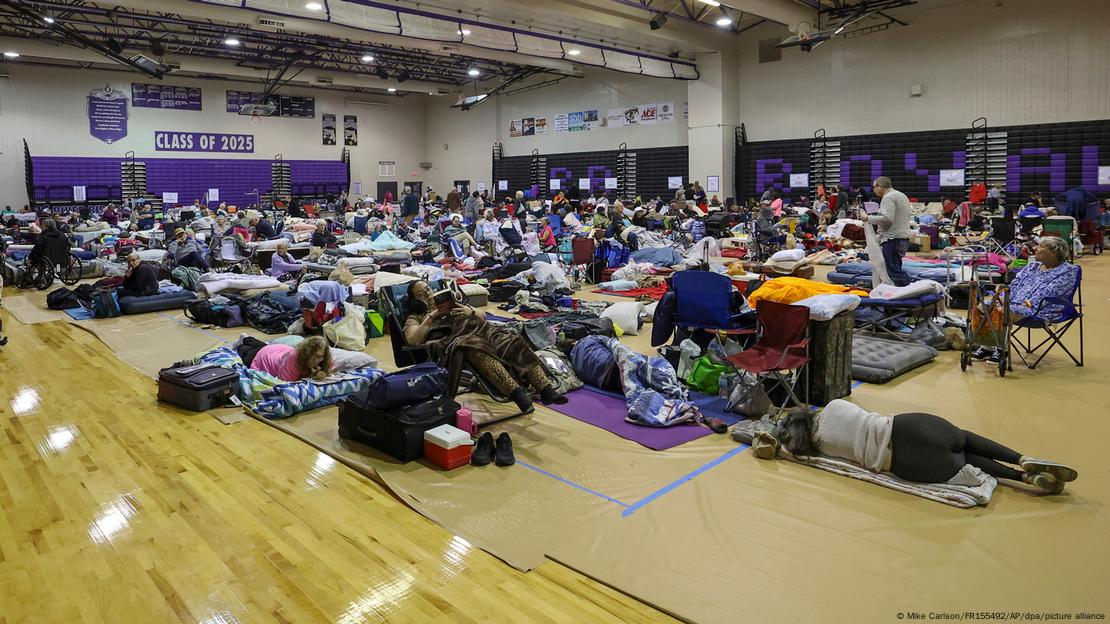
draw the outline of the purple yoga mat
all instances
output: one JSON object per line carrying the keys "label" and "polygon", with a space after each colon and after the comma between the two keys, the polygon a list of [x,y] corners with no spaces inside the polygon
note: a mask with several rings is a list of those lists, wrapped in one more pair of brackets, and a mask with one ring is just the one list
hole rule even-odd
{"label": "purple yoga mat", "polygon": [[550,409],[605,430],[654,450],[665,450],[711,434],[709,429],[696,425],[677,425],[667,428],[655,428],[629,423],[624,420],[627,415],[627,406],[624,399],[612,397],[585,388],[566,393],[568,401],[565,405],[549,405]]}

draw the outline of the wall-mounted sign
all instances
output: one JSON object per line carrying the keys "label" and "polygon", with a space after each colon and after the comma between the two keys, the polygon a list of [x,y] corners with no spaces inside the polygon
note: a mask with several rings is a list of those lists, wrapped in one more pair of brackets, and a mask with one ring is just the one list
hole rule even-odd
{"label": "wall-mounted sign", "polygon": [[178,203],[178,192],[162,192],[162,200],[164,205],[174,205]]}
{"label": "wall-mounted sign", "polygon": [[508,189],[508,180],[499,180],[498,183],[498,190],[503,191],[509,190]]}
{"label": "wall-mounted sign", "polygon": [[487,187],[485,182],[477,182],[476,186],[476,190],[481,193],[481,192],[485,192]]}
{"label": "wall-mounted sign", "polygon": [[111,144],[127,136],[128,102],[127,95],[120,90],[106,86],[102,89],[91,91],[87,99],[87,111],[90,127],[90,135],[106,143]]}
{"label": "wall-mounted sign", "polygon": [[193,132],[155,131],[155,151],[190,152],[249,153],[254,153],[254,135]]}
{"label": "wall-mounted sign", "polygon": [[[315,101],[313,97],[295,96],[282,96],[276,99],[278,107],[273,116],[284,117],[315,118]],[[238,114],[241,107],[248,104],[257,103],[261,100],[262,93],[227,90],[226,95],[226,112]]]}
{"label": "wall-mounted sign", "polygon": [[789,183],[791,189],[807,189],[809,185],[808,177],[808,173],[800,173],[796,174],[790,174]]}
{"label": "wall-mounted sign", "polygon": [[86,186],[73,186],[73,196],[75,202],[82,202],[86,201]]}
{"label": "wall-mounted sign", "polygon": [[322,114],[321,118],[322,122],[322,145],[337,145],[336,134],[336,114]]}
{"label": "wall-mounted sign", "polygon": [[132,103],[134,107],[180,110],[202,110],[202,103],[201,90],[197,88],[154,84],[132,83]]}
{"label": "wall-mounted sign", "polygon": [[591,187],[591,182],[590,178],[579,178],[579,189],[589,191]]}
{"label": "wall-mounted sign", "polygon": [[344,135],[344,146],[358,146],[358,125],[357,116],[353,115],[344,115],[343,119]]}
{"label": "wall-mounted sign", "polygon": [[608,177],[604,179],[604,188],[612,190],[618,188],[618,178],[614,177]]}
{"label": "wall-mounted sign", "polygon": [[707,176],[707,192],[713,193],[720,192],[719,183],[720,179],[719,176]]}
{"label": "wall-mounted sign", "polygon": [[668,189],[676,190],[677,189],[683,188],[683,176],[668,176]]}
{"label": "wall-mounted sign", "polygon": [[554,191],[555,190],[560,190],[561,180],[557,178],[549,179],[549,189]]}
{"label": "wall-mounted sign", "polygon": [[212,202],[219,202],[219,188],[209,188],[206,194],[207,201]]}
{"label": "wall-mounted sign", "polygon": [[965,184],[965,173],[963,169],[951,169],[949,170],[940,170],[939,177],[939,185],[942,187],[963,187]]}

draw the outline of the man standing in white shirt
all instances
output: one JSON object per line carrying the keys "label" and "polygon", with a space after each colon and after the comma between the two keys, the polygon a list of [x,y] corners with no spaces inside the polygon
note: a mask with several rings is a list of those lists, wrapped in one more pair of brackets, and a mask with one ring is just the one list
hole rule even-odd
{"label": "man standing in white shirt", "polygon": [[903,258],[908,250],[909,244],[911,212],[907,195],[892,188],[892,183],[889,177],[883,176],[876,179],[873,184],[875,194],[881,198],[880,209],[876,215],[864,215],[862,220],[874,222],[876,226],[883,257],[889,276],[896,286],[906,286],[914,279],[902,269]]}

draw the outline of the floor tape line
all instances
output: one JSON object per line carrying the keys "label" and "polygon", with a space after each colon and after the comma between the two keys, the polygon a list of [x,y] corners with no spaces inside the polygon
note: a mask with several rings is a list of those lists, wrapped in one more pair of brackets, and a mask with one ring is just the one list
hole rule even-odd
{"label": "floor tape line", "polygon": [[627,508],[629,505],[591,489],[558,476],[549,472],[521,461],[517,460],[517,464],[557,480],[565,484],[621,506]]}
{"label": "floor tape line", "polygon": [[861,381],[853,381],[851,387],[853,389],[857,388],[863,384],[865,382]]}
{"label": "floor tape line", "polygon": [[214,338],[227,345],[229,341],[212,332],[196,327],[189,323],[173,317],[159,311],[157,314],[187,328],[194,330]]}
{"label": "floor tape line", "polygon": [[741,444],[737,448],[733,449],[721,456],[705,464],[695,470],[667,485],[628,507],[622,513],[622,517],[626,517],[655,500],[659,498],[699,475],[726,461],[732,457],[750,448],[749,445]]}

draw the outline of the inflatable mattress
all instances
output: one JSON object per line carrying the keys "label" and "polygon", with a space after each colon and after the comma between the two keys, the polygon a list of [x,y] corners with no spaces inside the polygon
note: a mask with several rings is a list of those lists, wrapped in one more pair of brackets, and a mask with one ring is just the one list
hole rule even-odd
{"label": "inflatable mattress", "polygon": [[938,351],[920,343],[904,342],[867,335],[854,334],[852,346],[852,378],[869,383],[886,383],[902,374],[929,362],[936,358]]}
{"label": "inflatable mattress", "polygon": [[165,293],[144,297],[123,297],[118,300],[122,314],[138,314],[184,308],[186,303],[197,297],[193,291],[183,290],[182,291]]}

